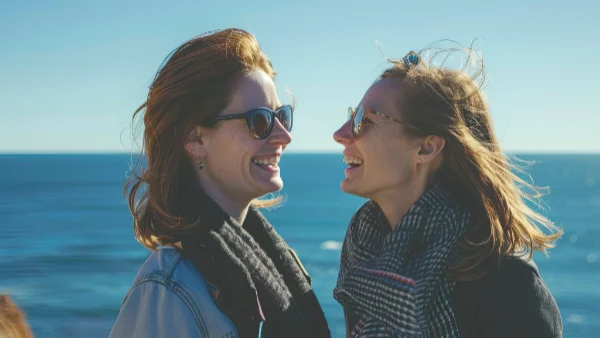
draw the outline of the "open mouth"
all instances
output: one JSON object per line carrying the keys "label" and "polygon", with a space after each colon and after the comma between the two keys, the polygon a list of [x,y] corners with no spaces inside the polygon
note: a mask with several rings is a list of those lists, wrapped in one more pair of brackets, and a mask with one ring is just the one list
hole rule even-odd
{"label": "open mouth", "polygon": [[361,166],[363,164],[363,160],[357,157],[356,157],[349,155],[345,155],[343,161],[348,164],[350,168],[353,168]]}
{"label": "open mouth", "polygon": [[279,156],[274,156],[270,157],[252,158],[252,163],[264,169],[273,171],[279,169],[278,165],[279,161]]}

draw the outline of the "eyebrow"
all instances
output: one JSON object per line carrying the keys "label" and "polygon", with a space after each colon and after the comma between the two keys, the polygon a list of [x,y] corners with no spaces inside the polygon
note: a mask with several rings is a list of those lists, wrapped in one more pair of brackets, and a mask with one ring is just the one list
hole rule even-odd
{"label": "eyebrow", "polygon": [[273,103],[275,102],[267,104],[259,105],[254,105],[245,109],[244,110],[244,111],[248,111],[261,108],[266,108],[274,110],[276,110],[282,107],[285,104],[279,103]]}

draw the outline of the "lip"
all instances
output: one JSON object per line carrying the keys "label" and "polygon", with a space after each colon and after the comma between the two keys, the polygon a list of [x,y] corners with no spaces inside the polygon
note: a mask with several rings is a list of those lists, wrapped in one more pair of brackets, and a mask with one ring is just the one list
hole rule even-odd
{"label": "lip", "polygon": [[349,166],[345,168],[344,172],[347,174],[352,173],[352,172],[357,170],[363,166],[361,165],[359,166]]}
{"label": "lip", "polygon": [[258,168],[271,173],[276,173],[280,172],[280,169],[278,163],[276,167],[270,166],[262,166],[255,163],[254,164],[254,160],[260,160],[267,159],[275,157],[277,160],[277,164],[278,162],[279,164],[282,153],[282,151],[275,151],[277,152],[266,154],[258,155],[251,158],[251,164]]}
{"label": "lip", "polygon": [[253,161],[252,164],[253,165],[258,168],[262,170],[264,170],[273,173],[279,172],[280,170],[279,166],[275,167],[269,166],[264,167],[256,164]]}

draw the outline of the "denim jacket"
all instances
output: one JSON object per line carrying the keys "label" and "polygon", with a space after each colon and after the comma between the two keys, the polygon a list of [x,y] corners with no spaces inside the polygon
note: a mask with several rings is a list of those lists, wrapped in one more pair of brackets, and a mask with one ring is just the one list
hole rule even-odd
{"label": "denim jacket", "polygon": [[122,304],[119,314],[110,334],[109,338],[148,338],[169,337],[192,338],[233,338],[238,337],[237,331],[228,317],[218,310],[211,295],[211,287],[194,264],[173,247],[160,247],[153,252],[142,265],[133,283]]}

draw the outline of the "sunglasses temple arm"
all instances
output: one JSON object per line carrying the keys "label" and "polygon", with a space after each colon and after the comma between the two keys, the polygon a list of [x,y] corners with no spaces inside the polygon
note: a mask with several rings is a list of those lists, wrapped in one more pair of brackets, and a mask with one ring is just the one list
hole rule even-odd
{"label": "sunglasses temple arm", "polygon": [[244,118],[247,116],[244,114],[231,114],[229,115],[222,115],[215,118],[215,121],[231,120],[236,119]]}

